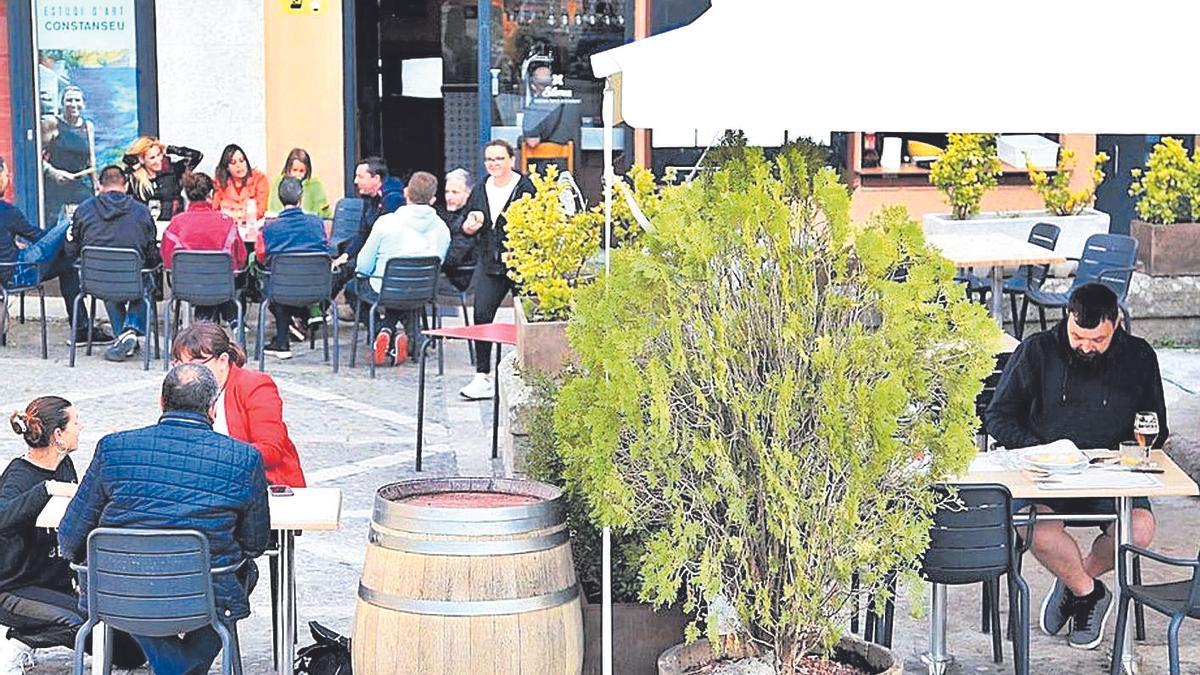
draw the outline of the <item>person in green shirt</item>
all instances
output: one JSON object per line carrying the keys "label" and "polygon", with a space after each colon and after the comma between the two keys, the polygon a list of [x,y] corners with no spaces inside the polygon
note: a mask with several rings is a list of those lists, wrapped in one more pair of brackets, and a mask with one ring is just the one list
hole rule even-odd
{"label": "person in green shirt", "polygon": [[[303,189],[300,206],[303,212],[315,215],[323,219],[332,219],[333,211],[322,183],[312,175],[311,157],[305,149],[293,148],[288,154],[280,174],[274,178],[269,191],[268,211],[273,214],[277,214],[283,210],[283,205],[279,197],[279,185],[284,177],[291,176],[301,181]],[[319,305],[312,305],[306,326],[302,318],[296,318],[289,330],[292,340],[303,341],[311,327],[318,327],[325,322],[325,316]]]}
{"label": "person in green shirt", "polygon": [[268,211],[275,213],[282,211],[283,207],[278,195],[279,184],[283,177],[291,175],[301,181],[303,186],[303,194],[300,206],[303,211],[327,219],[333,218],[333,211],[322,183],[312,175],[312,165],[309,153],[301,148],[293,148],[288,154],[281,172],[272,182],[269,195]]}

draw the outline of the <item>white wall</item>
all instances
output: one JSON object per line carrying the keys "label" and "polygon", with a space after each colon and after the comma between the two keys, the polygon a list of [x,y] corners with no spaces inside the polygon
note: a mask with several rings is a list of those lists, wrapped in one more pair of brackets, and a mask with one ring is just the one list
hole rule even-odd
{"label": "white wall", "polygon": [[264,10],[262,0],[156,0],[156,14],[160,135],[165,142],[199,149],[206,155],[199,169],[211,174],[222,149],[229,143],[237,143],[246,150],[252,166],[271,176],[279,170],[267,162],[265,125],[266,113],[265,93]]}

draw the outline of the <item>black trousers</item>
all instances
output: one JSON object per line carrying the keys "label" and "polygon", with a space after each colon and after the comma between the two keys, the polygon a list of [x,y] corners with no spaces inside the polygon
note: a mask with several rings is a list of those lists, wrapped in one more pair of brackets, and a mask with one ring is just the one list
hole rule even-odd
{"label": "black trousers", "polygon": [[[501,303],[506,295],[515,289],[515,283],[506,275],[495,275],[486,273],[481,266],[477,271],[475,277],[474,313],[473,323],[478,324],[486,324],[492,322]],[[478,373],[489,373],[491,369],[491,355],[493,346],[490,342],[475,341],[476,367]]]}
{"label": "black trousers", "polygon": [[[0,593],[0,625],[9,627],[8,637],[20,641],[33,648],[43,648],[61,646],[73,648],[77,631],[86,619],[79,614],[77,596],[73,593],[45,587],[29,586]],[[146,659],[140,648],[130,635],[114,630],[112,650],[114,665],[123,668],[135,668],[145,663]],[[91,652],[90,640],[85,651]]]}

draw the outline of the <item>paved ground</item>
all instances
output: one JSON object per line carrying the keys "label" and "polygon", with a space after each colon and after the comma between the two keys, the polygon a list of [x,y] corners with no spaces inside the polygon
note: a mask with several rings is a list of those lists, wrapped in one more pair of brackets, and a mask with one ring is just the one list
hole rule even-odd
{"label": "paved ground", "polygon": [[[269,361],[268,370],[282,387],[285,415],[311,484],[341,488],[345,495],[341,531],[311,534],[298,539],[298,586],[300,622],[317,620],[345,634],[352,630],[355,598],[375,488],[388,482],[414,477],[416,366],[382,370],[375,382],[368,379],[366,368],[348,369],[349,331],[345,331],[342,373],[334,378],[317,353],[300,346],[290,362]],[[98,355],[82,357],[74,370],[66,368],[65,325],[53,323],[50,361],[37,359],[35,324],[15,327],[8,348],[0,349],[0,411],[16,410],[34,396],[55,392],[78,404],[86,427],[76,462],[82,471],[98,438],[111,431],[152,423],[156,418],[161,371],[158,362],[145,374],[138,363],[111,364]],[[452,343],[447,347],[445,377],[430,372],[426,475],[483,475],[497,471],[489,457],[491,403],[460,402],[456,392],[471,376],[464,344]],[[1164,350],[1160,354],[1173,431],[1195,450],[1200,445],[1200,351]],[[981,673],[1011,672],[1011,649],[1005,644],[1005,663],[995,667],[990,660],[990,641],[978,631],[979,587],[951,589],[950,648],[959,660],[952,672]],[[1063,638],[1051,638],[1036,632],[1032,639],[1032,673],[1105,673],[1111,638],[1093,653],[1068,649]],[[1194,557],[1200,516],[1192,499],[1174,499],[1155,502],[1161,528],[1155,547],[1179,557]],[[270,671],[269,595],[264,584],[252,597],[254,616],[240,624],[246,673]],[[906,673],[922,672],[920,657],[926,642],[927,618],[914,618],[908,591],[904,591],[897,613],[895,648],[906,661]],[[1145,673],[1166,673],[1165,621],[1149,612],[1148,641],[1138,646]],[[1191,622],[1183,630],[1184,673],[1200,674],[1200,622]],[[41,651],[36,674],[68,672],[69,651],[64,649]],[[1050,583],[1047,576],[1031,558],[1025,568],[1036,608]],[[13,457],[22,449],[11,436],[3,453]],[[1161,570],[1146,569],[1147,578],[1160,579]],[[928,602],[922,589],[917,604]],[[311,642],[302,632],[300,644]]]}

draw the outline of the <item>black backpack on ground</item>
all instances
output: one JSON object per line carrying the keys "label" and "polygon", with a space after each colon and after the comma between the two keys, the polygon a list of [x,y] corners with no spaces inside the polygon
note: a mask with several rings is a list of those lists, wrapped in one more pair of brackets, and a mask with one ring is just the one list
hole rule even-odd
{"label": "black backpack on ground", "polygon": [[302,673],[309,675],[352,675],[351,639],[340,635],[314,621],[309,621],[309,628],[315,643],[299,650],[294,665],[294,670],[297,674]]}

